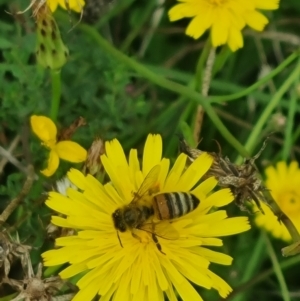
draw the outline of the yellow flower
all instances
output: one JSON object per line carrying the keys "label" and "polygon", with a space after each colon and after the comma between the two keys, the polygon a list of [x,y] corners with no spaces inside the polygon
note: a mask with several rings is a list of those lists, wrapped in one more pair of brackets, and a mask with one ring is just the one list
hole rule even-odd
{"label": "yellow flower", "polygon": [[279,8],[279,0],[179,0],[181,3],[174,6],[169,12],[170,21],[176,21],[183,18],[193,18],[186,30],[186,34],[196,39],[203,35],[206,30],[211,28],[211,37],[212,45],[216,47],[227,43],[231,50],[235,51],[239,48],[243,47],[243,39],[241,31],[247,25],[258,31],[262,31],[269,20],[264,15],[257,11],[257,9],[268,10],[274,10]]}
{"label": "yellow flower", "polygon": [[31,126],[33,131],[38,137],[42,142],[43,145],[50,150],[47,168],[41,171],[45,176],[51,176],[57,169],[59,165],[59,158],[70,162],[77,163],[85,161],[87,154],[86,150],[77,143],[75,142],[66,140],[57,142],[56,135],[57,137],[57,129],[55,125],[52,120],[47,117],[43,116],[38,116],[34,115],[30,117]]}
{"label": "yellow flower", "polygon": [[[57,249],[48,251],[42,254],[46,266],[54,266],[69,263],[69,266],[60,272],[60,276],[65,279],[81,273],[82,277],[77,283],[80,290],[72,301],[91,301],[98,293],[102,300],[129,301],[164,301],[164,292],[169,300],[178,301],[176,291],[183,301],[198,301],[202,300],[191,282],[208,289],[215,288],[223,298],[230,293],[231,288],[224,280],[209,270],[210,262],[226,265],[230,265],[233,259],[225,254],[210,250],[207,246],[223,246],[220,237],[247,231],[250,227],[246,217],[227,218],[226,211],[222,210],[209,213],[211,208],[225,205],[233,201],[233,196],[227,188],[211,193],[218,182],[212,177],[199,184],[199,180],[209,168],[213,159],[206,153],[200,156],[185,170],[187,156],[183,153],[178,157],[173,167],[169,169],[170,161],[162,156],[162,141],[160,135],[149,135],[144,148],[142,167],[141,169],[136,149],[131,149],[128,161],[120,144],[116,139],[105,143],[106,154],[101,156],[102,163],[111,181],[103,185],[90,175],[84,176],[80,171],[73,169],[68,173],[69,180],[79,188],[78,192],[70,187],[67,191],[67,196],[51,191],[45,204],[66,217],[52,216],[52,223],[61,227],[78,229],[77,235],[58,238],[56,242]],[[150,170],[156,165],[160,165],[160,172],[155,179],[158,189],[155,193],[170,192],[191,192],[202,201],[196,210],[172,221],[172,227],[180,234],[178,239],[166,239],[156,236],[165,255],[159,251],[150,233],[134,228],[135,238],[129,230],[123,233],[119,232],[120,242],[111,216],[115,210],[130,203]],[[168,220],[165,225],[171,226]]]}
{"label": "yellow flower", "polygon": [[77,12],[81,12],[85,3],[85,1],[83,0],[47,0],[47,3],[51,10],[54,11],[56,10],[58,5],[60,5],[64,10],[69,9],[73,10]]}
{"label": "yellow flower", "polygon": [[[300,170],[297,162],[293,161],[289,166],[283,161],[277,163],[276,168],[272,166],[266,168],[266,186],[270,191],[274,199],[277,203],[282,211],[291,219],[298,231],[300,231],[300,184]],[[263,203],[261,203],[263,209],[265,213],[265,215],[259,212],[257,212],[255,220],[257,225],[267,230],[275,237],[286,241],[290,241],[291,237],[285,226],[281,223],[278,222],[278,218],[276,217],[268,206]],[[253,210],[257,211],[256,208]]]}

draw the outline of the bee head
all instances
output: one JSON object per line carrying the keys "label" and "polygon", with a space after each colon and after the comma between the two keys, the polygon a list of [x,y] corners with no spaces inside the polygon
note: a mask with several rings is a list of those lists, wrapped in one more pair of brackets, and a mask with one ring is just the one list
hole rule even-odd
{"label": "bee head", "polygon": [[122,211],[119,209],[116,209],[112,215],[113,223],[114,223],[114,227],[121,232],[125,232],[127,227],[124,221]]}

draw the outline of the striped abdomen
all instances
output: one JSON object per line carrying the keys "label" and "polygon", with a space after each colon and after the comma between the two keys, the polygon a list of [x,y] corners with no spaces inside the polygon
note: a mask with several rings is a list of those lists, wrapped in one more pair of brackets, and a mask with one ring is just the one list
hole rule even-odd
{"label": "striped abdomen", "polygon": [[198,198],[192,194],[184,192],[175,192],[171,193],[164,193],[156,195],[153,200],[153,204],[155,215],[158,219],[163,220],[167,220],[176,218],[184,215],[196,209],[200,202]]}

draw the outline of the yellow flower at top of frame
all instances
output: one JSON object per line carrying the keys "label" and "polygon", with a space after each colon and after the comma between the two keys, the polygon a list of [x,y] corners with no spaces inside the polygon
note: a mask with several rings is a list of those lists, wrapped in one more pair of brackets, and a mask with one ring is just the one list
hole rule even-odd
{"label": "yellow flower at top of frame", "polygon": [[51,11],[55,11],[56,10],[58,5],[62,7],[62,8],[66,10],[68,9],[73,10],[77,12],[81,12],[83,9],[84,4],[85,6],[85,1],[83,0],[47,0],[47,5],[50,7]]}
{"label": "yellow flower at top of frame", "polygon": [[243,39],[241,31],[247,25],[258,31],[262,31],[268,22],[268,19],[256,9],[269,10],[276,10],[279,6],[279,0],[177,0],[182,3],[176,5],[170,9],[169,14],[170,21],[176,21],[183,18],[193,18],[186,30],[186,34],[196,39],[203,35],[206,30],[211,28],[211,32],[210,32],[212,44],[215,47],[225,44],[227,44],[232,51],[235,51],[243,46]]}
{"label": "yellow flower at top of frame", "polygon": [[66,140],[57,142],[57,130],[56,126],[53,121],[49,118],[45,116],[41,116],[33,115],[30,119],[31,126],[33,131],[36,135],[42,142],[45,147],[50,150],[48,161],[48,165],[46,169],[42,170],[41,173],[48,177],[54,174],[57,169],[59,165],[59,158],[70,162],[77,163],[85,161],[87,156],[87,151],[76,142]]}
{"label": "yellow flower at top of frame", "polygon": [[[300,170],[297,162],[293,161],[288,165],[285,161],[281,161],[276,164],[276,167],[272,166],[267,167],[265,171],[266,175],[266,185],[275,201],[283,212],[286,214],[293,223],[298,231],[300,231],[300,218],[299,220],[300,212]],[[267,205],[261,202],[262,209],[264,210],[264,214],[257,212],[255,220],[256,224],[269,232],[275,237],[287,241],[291,241],[291,237],[284,224],[279,222],[278,219]],[[253,211],[258,211],[256,206]]]}

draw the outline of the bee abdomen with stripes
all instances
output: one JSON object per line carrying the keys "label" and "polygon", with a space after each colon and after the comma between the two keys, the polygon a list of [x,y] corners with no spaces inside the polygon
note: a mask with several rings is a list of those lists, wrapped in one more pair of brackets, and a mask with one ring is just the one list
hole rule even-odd
{"label": "bee abdomen with stripes", "polygon": [[160,220],[168,220],[177,218],[182,216],[196,209],[200,203],[200,200],[194,195],[190,193],[184,192],[175,192],[171,193],[164,193],[156,195],[153,200],[153,204],[155,216]]}

